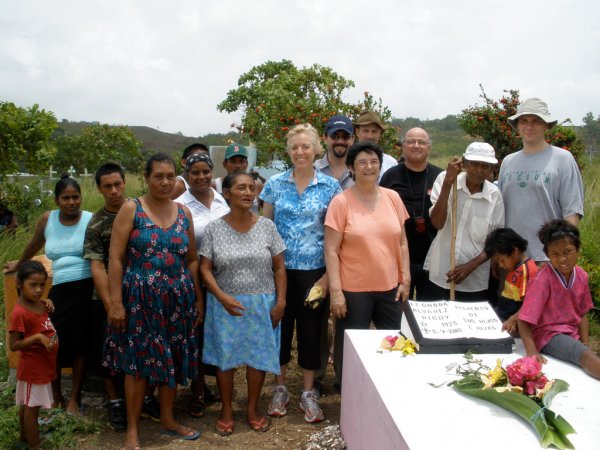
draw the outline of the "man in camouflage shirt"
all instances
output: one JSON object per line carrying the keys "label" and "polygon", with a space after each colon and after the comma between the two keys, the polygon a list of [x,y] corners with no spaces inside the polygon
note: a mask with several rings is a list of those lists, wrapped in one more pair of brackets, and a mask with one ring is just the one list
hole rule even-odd
{"label": "man in camouflage shirt", "polygon": [[[106,163],[95,172],[95,180],[98,190],[104,199],[104,206],[94,214],[87,227],[84,245],[84,258],[91,261],[91,269],[95,287],[93,313],[94,341],[90,360],[92,369],[102,374],[106,391],[109,399],[108,410],[109,425],[116,431],[126,431],[126,424],[125,404],[120,394],[119,383],[119,377],[114,377],[105,369],[101,365],[104,341],[106,336],[107,324],[107,313],[110,318],[110,300],[107,275],[109,258],[109,249],[113,222],[122,205],[128,200],[124,195],[125,189],[125,175],[123,170],[119,165],[112,163]],[[144,402],[144,409],[145,417],[149,417],[155,420],[159,420],[159,407],[155,397],[147,395]]]}

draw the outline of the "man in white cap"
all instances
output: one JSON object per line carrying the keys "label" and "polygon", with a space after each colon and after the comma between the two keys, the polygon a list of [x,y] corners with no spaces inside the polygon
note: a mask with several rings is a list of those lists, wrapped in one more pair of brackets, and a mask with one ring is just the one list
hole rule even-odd
{"label": "man in white cap", "polygon": [[[494,229],[504,225],[504,206],[499,189],[488,180],[497,161],[493,147],[486,143],[476,142],[469,145],[461,160],[455,157],[449,162],[446,170],[438,175],[432,189],[430,215],[432,224],[438,231],[425,259],[424,268],[429,271],[430,291],[434,292],[433,299],[449,299],[450,282],[456,283],[456,300],[485,300],[490,270],[489,259],[485,253],[484,246],[487,234]],[[456,230],[455,253],[455,269],[451,271],[452,209],[452,187],[456,179],[457,187]],[[461,167],[465,170],[462,174]]]}
{"label": "man in white cap", "polygon": [[553,219],[564,219],[576,226],[583,215],[583,185],[581,175],[574,158],[570,152],[547,143],[545,139],[546,131],[556,125],[557,121],[552,119],[548,111],[547,104],[538,98],[531,98],[522,102],[517,109],[517,113],[508,119],[511,126],[517,130],[523,144],[523,149],[504,158],[499,175],[499,186],[506,206],[506,225],[512,228],[528,241],[527,254],[538,263],[548,260],[537,236],[538,231],[542,225]]}

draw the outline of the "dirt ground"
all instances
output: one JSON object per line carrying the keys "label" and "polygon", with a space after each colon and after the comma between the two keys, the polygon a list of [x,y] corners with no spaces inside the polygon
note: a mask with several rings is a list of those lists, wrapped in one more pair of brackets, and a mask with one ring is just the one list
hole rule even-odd
{"label": "dirt ground", "polygon": [[[220,403],[209,405],[202,419],[193,419],[187,413],[185,408],[190,398],[189,389],[180,388],[176,405],[176,417],[184,424],[201,431],[201,437],[195,441],[185,441],[160,434],[158,424],[146,419],[141,419],[141,435],[140,444],[143,449],[172,449],[225,448],[237,450],[248,449],[305,449],[310,436],[327,426],[339,424],[340,412],[340,396],[333,386],[334,377],[332,367],[328,367],[324,394],[320,401],[326,420],[317,424],[306,423],[303,419],[303,414],[298,405],[302,384],[301,372],[293,360],[288,369],[288,389],[291,397],[287,416],[272,420],[270,430],[265,433],[254,432],[246,423],[245,408],[246,396],[245,369],[239,369],[236,374],[234,399],[235,419],[235,431],[231,436],[221,437],[214,432],[214,426],[220,410]],[[117,433],[106,427],[100,434],[83,437],[77,448],[82,450],[101,449],[119,449],[123,447],[124,433]],[[271,396],[271,389],[275,383],[274,375],[267,375],[260,402],[260,409],[266,413]],[[600,352],[600,337],[591,337],[590,346],[595,352]],[[96,408],[88,413],[104,418],[104,408]],[[216,380],[212,377],[207,377],[208,382],[214,389]]]}
{"label": "dirt ground", "polygon": [[[317,424],[309,424],[304,421],[302,412],[299,407],[299,402],[302,385],[302,374],[293,361],[288,367],[287,385],[290,395],[290,402],[287,415],[281,418],[271,419],[271,429],[264,433],[255,432],[246,424],[246,386],[244,369],[237,369],[236,376],[234,398],[235,422],[235,431],[231,436],[221,437],[214,432],[214,426],[220,411],[220,403],[210,405],[205,412],[205,417],[198,419],[191,418],[185,410],[190,397],[189,389],[180,388],[176,405],[176,417],[184,424],[201,431],[201,437],[195,441],[186,441],[159,434],[159,425],[147,419],[141,419],[141,433],[140,444],[142,449],[189,449],[206,448],[251,449],[305,449],[310,436],[325,427],[339,423],[340,407],[340,396],[333,386],[334,375],[330,365],[325,382],[325,391],[320,403],[325,415],[325,421]],[[124,441],[124,433],[117,433],[107,427],[100,434],[85,437],[79,442],[78,449],[121,449]],[[274,375],[267,375],[260,402],[260,408],[265,414],[271,398],[271,389],[275,384]],[[103,417],[104,413],[103,407],[88,413]],[[207,377],[208,384],[215,388],[215,377]]]}

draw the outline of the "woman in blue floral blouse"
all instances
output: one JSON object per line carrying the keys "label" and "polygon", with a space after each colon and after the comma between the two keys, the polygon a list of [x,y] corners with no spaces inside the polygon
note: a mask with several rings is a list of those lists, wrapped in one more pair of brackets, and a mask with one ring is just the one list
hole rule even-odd
{"label": "woman in blue floral blouse", "polygon": [[328,331],[322,327],[324,308],[310,309],[303,305],[307,293],[315,283],[321,284],[325,295],[327,287],[324,257],[324,221],[327,208],[333,197],[342,191],[338,181],[316,170],[313,166],[316,157],[323,152],[316,129],[309,124],[300,124],[291,129],[287,137],[287,150],[293,166],[290,170],[272,177],[265,185],[259,199],[264,200],[263,213],[265,217],[273,219],[286,245],[285,262],[288,284],[285,309],[282,325],[280,360],[281,370],[268,412],[271,416],[282,416],[287,413],[286,406],[289,402],[289,396],[285,385],[286,369],[291,357],[291,346],[295,325],[297,336],[298,362],[303,371],[303,391],[300,401],[300,407],[303,411],[306,422],[317,422],[323,420],[323,413],[318,403],[318,398],[314,391],[315,370],[320,369],[320,335]]}

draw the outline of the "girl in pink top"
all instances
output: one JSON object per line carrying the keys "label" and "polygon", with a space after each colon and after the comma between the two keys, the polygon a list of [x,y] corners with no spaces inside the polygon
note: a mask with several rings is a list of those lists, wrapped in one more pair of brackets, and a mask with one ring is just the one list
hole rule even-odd
{"label": "girl in pink top", "polygon": [[570,362],[583,368],[585,372],[594,377],[600,379],[600,358],[587,347],[589,340],[589,326],[586,314],[593,306],[586,272],[576,265],[580,247],[579,229],[565,220],[554,220],[545,224],[538,233],[544,251],[549,259],[549,263],[542,268],[526,294],[524,303],[520,310],[518,324],[520,333],[528,355],[535,355],[540,362],[545,363],[547,359],[539,354],[544,353],[559,359]]}
{"label": "girl in pink top", "polygon": [[52,407],[53,400],[51,383],[56,377],[56,359],[58,348],[57,334],[47,312],[52,311],[54,306],[50,300],[42,298],[47,278],[46,270],[40,262],[30,260],[21,264],[17,273],[17,289],[19,298],[11,315],[9,330],[9,345],[12,352],[19,351],[19,362],[17,370],[16,403],[19,407],[20,431],[20,439],[28,444],[29,448],[39,448],[38,415],[40,407],[48,409]]}

